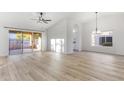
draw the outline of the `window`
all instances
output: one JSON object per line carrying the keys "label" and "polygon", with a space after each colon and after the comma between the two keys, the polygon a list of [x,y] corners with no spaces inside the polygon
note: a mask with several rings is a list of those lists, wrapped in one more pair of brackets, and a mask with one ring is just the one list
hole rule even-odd
{"label": "window", "polygon": [[93,32],[92,33],[92,46],[110,46],[110,48],[113,44],[112,41],[113,43],[112,35],[112,31],[100,32],[99,30],[97,33]]}

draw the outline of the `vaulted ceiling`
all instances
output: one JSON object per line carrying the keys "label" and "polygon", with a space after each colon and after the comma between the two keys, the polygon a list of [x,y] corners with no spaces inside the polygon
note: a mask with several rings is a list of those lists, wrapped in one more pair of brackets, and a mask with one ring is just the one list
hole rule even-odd
{"label": "vaulted ceiling", "polygon": [[[88,20],[96,19],[96,13],[94,12],[77,12],[74,17],[75,19],[76,20],[77,20],[84,23],[90,21]],[[98,12],[97,17],[98,15],[98,18],[102,17],[106,17],[116,15],[120,15],[124,16],[124,12]]]}
{"label": "vaulted ceiling", "polygon": [[0,15],[0,26],[7,27],[12,27],[17,28],[28,29],[39,30],[43,30],[51,26],[63,18],[69,15],[69,13],[61,12],[47,12],[46,15],[47,16],[53,21],[49,22],[49,24],[41,23],[36,23],[38,22],[34,20],[30,20],[33,18],[37,18],[37,16],[35,12],[1,12]]}
{"label": "vaulted ceiling", "polygon": [[[40,23],[36,23],[38,22],[34,20],[30,20],[33,18],[37,18],[37,13],[35,12],[0,12],[0,26],[6,27],[10,27],[19,28],[26,29],[39,30],[41,31],[48,28],[58,22],[64,18],[70,16],[68,17],[72,17],[72,20],[79,20],[81,22],[85,22],[89,20],[90,19],[95,18],[95,13],[93,12],[47,12],[45,13],[47,17],[51,19],[52,21],[48,23],[50,24]],[[115,14],[115,13],[110,12],[111,13],[107,13],[103,12],[105,13],[99,13],[99,16],[101,16]],[[116,14],[120,14],[118,13],[116,13]],[[124,13],[120,13],[122,14],[124,14]]]}

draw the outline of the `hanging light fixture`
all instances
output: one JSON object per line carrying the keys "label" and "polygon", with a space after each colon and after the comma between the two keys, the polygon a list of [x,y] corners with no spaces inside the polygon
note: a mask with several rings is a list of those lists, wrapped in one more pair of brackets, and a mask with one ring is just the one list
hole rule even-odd
{"label": "hanging light fixture", "polygon": [[96,16],[96,34],[98,29],[97,26],[97,13],[99,12],[95,12]]}
{"label": "hanging light fixture", "polygon": [[96,34],[97,34],[101,32],[102,31],[98,30],[98,12],[95,12],[96,16],[96,30],[95,28],[96,32],[95,30]]}

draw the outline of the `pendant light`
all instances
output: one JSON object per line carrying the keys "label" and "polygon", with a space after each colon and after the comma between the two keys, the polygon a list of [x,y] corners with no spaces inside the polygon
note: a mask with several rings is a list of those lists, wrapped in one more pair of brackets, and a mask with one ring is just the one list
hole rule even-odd
{"label": "pendant light", "polygon": [[98,31],[98,27],[97,22],[98,24],[97,20],[97,16],[98,12],[95,12],[96,16],[96,35]]}
{"label": "pendant light", "polygon": [[96,16],[96,26],[95,33],[98,34],[102,32],[98,29],[98,12],[95,12]]}
{"label": "pendant light", "polygon": [[98,31],[97,24],[97,16],[98,12],[95,12],[96,16],[96,35],[97,33],[97,29]]}

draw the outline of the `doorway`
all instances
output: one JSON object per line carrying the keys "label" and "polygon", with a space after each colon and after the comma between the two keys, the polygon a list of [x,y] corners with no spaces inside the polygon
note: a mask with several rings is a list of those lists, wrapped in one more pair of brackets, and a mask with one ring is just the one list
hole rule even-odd
{"label": "doorway", "polygon": [[75,52],[79,51],[79,29],[77,24],[75,24],[73,28],[73,52]]}
{"label": "doorway", "polygon": [[12,55],[18,54],[29,53],[36,51],[41,51],[41,36],[42,34],[38,32],[28,32],[14,31],[9,31],[9,54]]}
{"label": "doorway", "polygon": [[64,39],[51,39],[50,43],[51,41],[51,51],[54,52],[63,53],[64,51]]}

